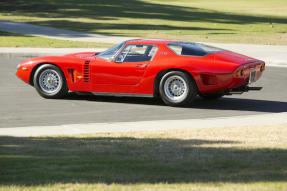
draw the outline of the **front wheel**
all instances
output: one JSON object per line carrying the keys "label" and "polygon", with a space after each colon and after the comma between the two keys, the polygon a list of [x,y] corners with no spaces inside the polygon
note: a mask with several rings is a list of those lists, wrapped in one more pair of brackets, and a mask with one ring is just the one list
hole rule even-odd
{"label": "front wheel", "polygon": [[62,98],[66,96],[68,92],[68,88],[67,86],[65,77],[63,73],[57,66],[50,64],[45,64],[41,66],[40,66],[35,73],[33,80],[34,84],[34,86],[39,94],[43,97],[48,98],[54,99],[58,98]]}
{"label": "front wheel", "polygon": [[162,99],[167,105],[174,106],[180,106],[192,103],[194,100],[197,94],[197,87],[193,79],[187,74],[183,72],[179,71],[173,71],[169,72],[163,76],[160,82],[159,89],[160,95]]}

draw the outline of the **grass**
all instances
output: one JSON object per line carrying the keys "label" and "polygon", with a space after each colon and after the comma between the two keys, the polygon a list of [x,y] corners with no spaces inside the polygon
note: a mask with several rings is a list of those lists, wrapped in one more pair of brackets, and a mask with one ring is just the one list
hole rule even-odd
{"label": "grass", "polygon": [[86,0],[80,2],[76,0],[45,0],[41,1],[27,0],[1,0],[0,5],[0,18],[13,21],[24,22],[35,24],[79,31],[111,35],[126,36],[148,38],[179,39],[194,41],[267,44],[276,44],[287,45],[287,0],[234,0],[230,1],[222,0],[131,0]]}
{"label": "grass", "polygon": [[279,125],[275,126],[239,127],[170,131],[127,133],[109,133],[90,135],[43,137],[0,137],[0,190],[138,190],[206,190],[210,191],[221,190],[287,190],[287,184],[287,125]]}
{"label": "grass", "polygon": [[79,48],[83,47],[90,48],[104,48],[113,46],[113,44],[105,43],[84,42],[80,42],[64,40],[50,39],[51,38],[36,37],[23,35],[4,32],[0,32],[0,47],[35,47],[56,48],[63,48],[67,47],[72,48]]}

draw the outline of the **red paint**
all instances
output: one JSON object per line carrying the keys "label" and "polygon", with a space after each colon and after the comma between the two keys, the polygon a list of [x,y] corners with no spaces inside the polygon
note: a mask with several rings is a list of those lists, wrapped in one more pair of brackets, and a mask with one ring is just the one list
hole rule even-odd
{"label": "red paint", "polygon": [[[128,44],[150,44],[158,46],[157,52],[152,61],[139,62],[117,63],[113,61],[97,57],[95,52],[86,52],[64,55],[66,56],[59,56],[41,57],[29,59],[22,62],[16,74],[21,79],[27,83],[30,83],[31,72],[34,68],[44,63],[48,63],[56,65],[62,70],[65,75],[69,90],[74,91],[101,92],[126,93],[147,94],[154,94],[154,81],[157,74],[164,70],[170,69],[183,70],[189,73],[194,79],[200,92],[204,93],[230,89],[246,84],[249,77],[249,68],[256,68],[257,72],[257,80],[261,77],[265,63],[262,61],[229,51],[225,51],[215,52],[203,57],[183,56],[177,55],[166,46],[165,44],[176,41],[160,40],[132,40],[125,43],[125,47]],[[88,82],[85,82],[84,73],[84,64],[89,63],[89,70]],[[235,76],[236,70],[243,70],[240,76]],[[23,70],[24,66],[28,70]]]}

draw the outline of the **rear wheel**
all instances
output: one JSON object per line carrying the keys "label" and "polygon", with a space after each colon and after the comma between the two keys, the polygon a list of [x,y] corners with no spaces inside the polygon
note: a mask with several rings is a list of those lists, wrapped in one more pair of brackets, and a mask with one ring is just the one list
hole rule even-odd
{"label": "rear wheel", "polygon": [[37,91],[42,97],[54,99],[58,98],[62,98],[66,96],[68,92],[68,88],[67,86],[65,77],[62,71],[57,67],[51,64],[45,64],[41,66],[40,66],[35,73],[33,80],[34,84],[35,87]]}
{"label": "rear wheel", "polygon": [[197,88],[195,83],[193,79],[187,74],[183,72],[179,71],[171,71],[164,75],[161,80],[159,86],[159,90],[161,98],[167,105],[174,106],[183,106],[181,105],[189,104],[193,102],[197,94]]}

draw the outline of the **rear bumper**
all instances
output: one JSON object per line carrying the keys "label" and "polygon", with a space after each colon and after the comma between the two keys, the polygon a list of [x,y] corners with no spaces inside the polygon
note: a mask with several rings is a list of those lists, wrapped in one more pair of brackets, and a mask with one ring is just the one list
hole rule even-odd
{"label": "rear bumper", "polygon": [[[257,62],[249,63],[241,65],[237,68],[231,73],[227,74],[218,74],[213,76],[216,77],[216,83],[212,84],[208,84],[207,85],[206,80],[201,77],[200,82],[200,88],[199,88],[201,93],[206,93],[222,91],[226,91],[244,86],[248,86],[247,85],[259,80],[261,77],[265,69],[265,64],[262,60]],[[250,81],[250,76],[251,71],[253,74],[253,79],[254,80]]]}
{"label": "rear bumper", "polygon": [[224,91],[224,94],[227,95],[237,94],[241,94],[245,92],[252,91],[259,91],[264,87],[250,87],[246,85],[244,85],[240,87],[227,90]]}
{"label": "rear bumper", "polygon": [[249,63],[239,66],[233,73],[233,84],[231,84],[229,88],[235,88],[245,85],[251,84],[259,80],[261,77],[265,69],[265,63],[262,61],[259,62]]}

